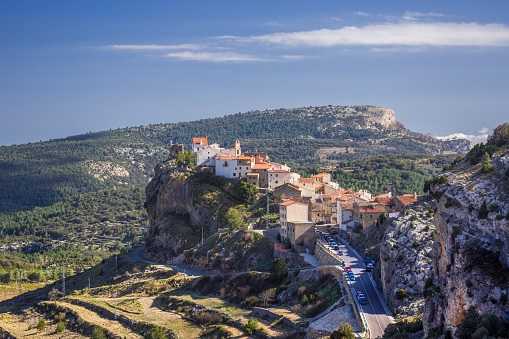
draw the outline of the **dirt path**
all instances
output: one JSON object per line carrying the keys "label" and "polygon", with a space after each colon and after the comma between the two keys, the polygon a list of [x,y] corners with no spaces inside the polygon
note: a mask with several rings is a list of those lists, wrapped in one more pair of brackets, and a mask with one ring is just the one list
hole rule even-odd
{"label": "dirt path", "polygon": [[141,336],[133,332],[128,328],[116,321],[109,320],[102,317],[96,313],[91,311],[86,308],[72,304],[64,302],[55,302],[56,304],[61,306],[75,311],[86,321],[92,324],[94,324],[107,329],[114,333],[119,335],[120,337],[124,337],[128,339],[141,339]]}

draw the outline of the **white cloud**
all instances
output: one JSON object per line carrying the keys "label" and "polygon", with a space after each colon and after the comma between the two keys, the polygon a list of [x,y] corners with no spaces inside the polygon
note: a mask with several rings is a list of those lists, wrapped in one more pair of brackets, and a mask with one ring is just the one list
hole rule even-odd
{"label": "white cloud", "polygon": [[358,11],[354,12],[355,15],[365,17],[370,17],[371,15],[372,14],[362,11]]}
{"label": "white cloud", "polygon": [[176,50],[198,50],[203,48],[203,46],[196,44],[172,44],[168,45],[160,44],[115,44],[107,46],[107,47],[114,50],[131,51],[153,51]]}
{"label": "white cloud", "polygon": [[283,59],[290,60],[302,60],[308,58],[308,57],[304,55],[292,54],[285,54],[287,55],[283,55],[279,56]]}
{"label": "white cloud", "polygon": [[509,26],[501,24],[455,23],[436,22],[432,23],[408,22],[371,24],[363,26],[348,26],[337,29],[326,29],[292,32],[279,32],[262,35],[245,37],[235,36],[222,37],[238,42],[251,43],[260,43],[300,47],[364,46],[509,46]]}
{"label": "white cloud", "polygon": [[427,19],[442,18],[446,16],[445,14],[436,12],[424,12],[406,11],[402,16],[403,21],[404,20],[411,21],[418,21],[423,19]]}
{"label": "white cloud", "polygon": [[228,62],[252,62],[269,61],[266,59],[260,58],[254,55],[234,52],[221,52],[199,51],[200,52],[192,51],[180,51],[166,54],[165,56],[169,58],[180,60],[203,62],[215,62],[219,63]]}

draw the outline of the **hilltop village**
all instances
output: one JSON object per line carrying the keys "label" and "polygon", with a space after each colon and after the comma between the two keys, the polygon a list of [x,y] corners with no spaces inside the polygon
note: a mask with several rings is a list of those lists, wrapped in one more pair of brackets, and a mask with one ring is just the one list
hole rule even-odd
{"label": "hilltop village", "polygon": [[355,191],[343,188],[333,181],[330,173],[321,172],[309,177],[304,177],[293,171],[289,166],[271,161],[266,153],[256,152],[242,153],[240,140],[236,140],[232,148],[223,148],[218,144],[210,144],[207,136],[197,136],[192,138],[191,145],[192,151],[195,155],[198,168],[212,172],[217,176],[232,179],[244,180],[262,191],[270,191],[279,206],[280,238],[293,246],[299,247],[312,242],[315,226],[336,226],[337,230],[348,233],[354,230],[359,231],[366,231],[369,226],[382,222],[389,217],[395,218],[408,206],[416,202],[418,198],[417,193],[398,195],[391,192],[375,195],[365,190]]}

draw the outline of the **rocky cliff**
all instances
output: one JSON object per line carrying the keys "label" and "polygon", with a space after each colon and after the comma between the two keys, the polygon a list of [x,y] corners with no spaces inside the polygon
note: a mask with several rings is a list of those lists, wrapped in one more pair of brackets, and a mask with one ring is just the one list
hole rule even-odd
{"label": "rocky cliff", "polygon": [[146,188],[146,201],[145,205],[149,218],[150,228],[146,238],[147,251],[154,256],[166,259],[177,255],[199,243],[202,236],[206,237],[214,233],[223,223],[223,217],[227,209],[238,202],[227,183],[204,173],[194,174],[190,169],[177,166],[174,161],[168,161],[156,167],[155,175]]}
{"label": "rocky cliff", "polygon": [[491,314],[505,320],[509,313],[509,183],[509,154],[506,150],[494,154],[493,161],[488,159],[474,166],[463,164],[448,175],[448,183],[434,188],[433,193],[439,199],[434,222],[437,227],[433,252],[433,278],[426,286],[427,299],[423,321],[427,334],[433,337],[448,332],[455,336],[464,337],[457,329],[465,326],[464,321],[470,308],[480,314]]}
{"label": "rocky cliff", "polygon": [[401,317],[422,315],[424,306],[424,293],[425,283],[431,275],[432,261],[431,255],[435,228],[432,222],[433,218],[433,211],[428,203],[424,203],[418,206],[407,209],[404,214],[390,222],[380,248],[380,271],[381,281],[385,297],[396,316]]}

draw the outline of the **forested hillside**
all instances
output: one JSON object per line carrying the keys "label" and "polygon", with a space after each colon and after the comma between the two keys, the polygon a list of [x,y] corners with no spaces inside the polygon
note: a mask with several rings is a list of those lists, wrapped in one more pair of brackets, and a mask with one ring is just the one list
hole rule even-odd
{"label": "forested hillside", "polygon": [[[268,153],[272,160],[287,163],[305,173],[327,165],[335,169],[334,178],[345,187],[364,188],[377,192],[384,190],[393,182],[397,191],[421,191],[425,181],[440,164],[419,162],[422,157],[431,158],[445,151],[462,151],[469,147],[467,142],[447,143],[407,130],[398,122],[392,110],[370,106],[321,106],[246,112],[191,122],[152,125],[119,129],[30,144],[0,147],[0,245],[5,253],[0,259],[0,273],[5,272],[3,279],[11,279],[17,274],[25,277],[34,270],[53,278],[67,258],[74,257],[71,270],[83,269],[141,239],[145,220],[143,191],[153,172],[155,165],[168,157],[167,145],[173,142],[187,144],[193,135],[208,135],[211,141],[228,147],[236,138],[241,139],[243,150],[260,150]],[[360,161],[369,157],[372,161]]]}

